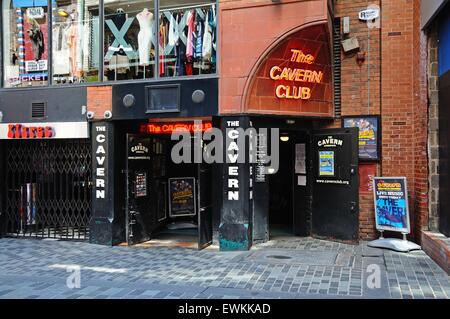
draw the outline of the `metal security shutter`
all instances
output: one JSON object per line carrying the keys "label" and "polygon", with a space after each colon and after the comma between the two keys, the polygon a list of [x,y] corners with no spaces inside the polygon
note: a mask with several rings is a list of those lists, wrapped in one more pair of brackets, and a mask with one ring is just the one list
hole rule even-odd
{"label": "metal security shutter", "polygon": [[341,39],[342,41],[341,34],[341,18],[335,18],[333,25],[333,69],[334,91],[334,97],[335,117],[340,118],[342,113],[341,90],[341,85],[342,81],[341,74]]}

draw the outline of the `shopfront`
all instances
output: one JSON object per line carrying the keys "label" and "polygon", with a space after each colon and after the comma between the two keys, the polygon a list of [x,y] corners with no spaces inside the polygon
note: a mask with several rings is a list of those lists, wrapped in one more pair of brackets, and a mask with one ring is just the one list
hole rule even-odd
{"label": "shopfront", "polygon": [[[61,106],[61,101],[43,92],[2,92],[0,97],[3,120],[0,124],[0,150],[2,155],[0,168],[1,182],[0,192],[1,214],[1,234],[9,237],[30,238],[47,238],[69,240],[87,240],[89,236],[89,223],[91,215],[91,146],[89,125],[81,113],[83,101],[87,98],[81,89],[63,89],[58,92],[67,97],[64,103],[71,106],[71,110],[59,111],[57,106]],[[8,105],[14,105],[14,108],[4,108]]]}

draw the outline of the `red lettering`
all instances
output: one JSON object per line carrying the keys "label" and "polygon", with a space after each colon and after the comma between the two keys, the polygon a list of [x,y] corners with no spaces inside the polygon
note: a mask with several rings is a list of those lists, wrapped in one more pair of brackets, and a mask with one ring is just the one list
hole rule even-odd
{"label": "red lettering", "polygon": [[7,136],[10,140],[11,139],[15,137],[15,125],[10,124],[9,126],[8,124],[8,132]]}
{"label": "red lettering", "polygon": [[7,137],[10,139],[26,139],[47,138],[51,138],[55,137],[55,133],[54,128],[49,126],[45,127],[30,127],[24,126],[20,124],[9,124],[8,127],[8,132]]}
{"label": "red lettering", "polygon": [[45,138],[52,138],[54,136],[54,132],[52,127],[46,127],[45,130]]}

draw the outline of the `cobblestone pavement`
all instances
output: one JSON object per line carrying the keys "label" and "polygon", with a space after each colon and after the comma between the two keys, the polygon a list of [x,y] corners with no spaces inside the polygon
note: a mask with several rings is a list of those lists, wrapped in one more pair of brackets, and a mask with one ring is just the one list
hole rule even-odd
{"label": "cobblestone pavement", "polygon": [[[304,298],[450,298],[450,278],[422,251],[404,254],[368,248],[365,243],[355,246],[306,238],[281,239],[257,246],[249,252],[224,253],[212,248],[202,251],[178,248],[105,247],[76,242],[15,239],[0,239],[0,299],[19,298],[78,298],[82,299],[103,298],[123,298],[132,299],[155,298],[203,298],[225,299],[240,298],[281,298],[285,299]],[[69,289],[66,283],[71,274],[66,267],[78,266],[81,271],[80,288]],[[379,288],[369,288],[367,282],[374,282],[370,276],[380,270]]]}

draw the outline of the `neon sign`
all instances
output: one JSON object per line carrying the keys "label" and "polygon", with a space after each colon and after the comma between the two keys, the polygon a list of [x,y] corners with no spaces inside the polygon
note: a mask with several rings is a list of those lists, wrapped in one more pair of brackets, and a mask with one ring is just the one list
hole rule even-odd
{"label": "neon sign", "polygon": [[[322,84],[324,77],[324,73],[321,71],[310,70],[298,68],[291,68],[287,67],[283,68],[279,66],[273,66],[270,71],[270,78],[275,81],[287,81],[303,83],[318,84]],[[311,98],[312,94],[311,88],[303,86],[279,84],[275,91],[276,97],[280,99],[308,100]],[[292,49],[292,53],[290,61],[295,63],[313,65],[316,59],[312,54],[304,54],[302,50]]]}
{"label": "neon sign", "polygon": [[164,123],[152,123],[141,125],[140,132],[144,134],[171,134],[175,132],[187,132],[191,133],[198,132],[204,132],[209,130],[213,128],[212,122],[204,122],[203,120],[202,124],[197,124],[186,122]]}

